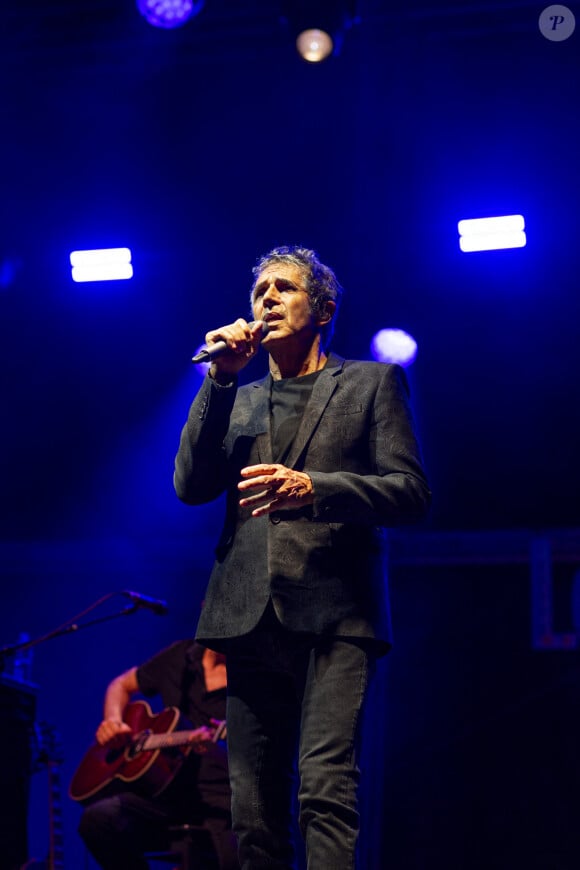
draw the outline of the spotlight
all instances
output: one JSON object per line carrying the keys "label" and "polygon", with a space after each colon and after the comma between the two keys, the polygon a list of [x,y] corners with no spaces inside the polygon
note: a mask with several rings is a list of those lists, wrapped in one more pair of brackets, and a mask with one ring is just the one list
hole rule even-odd
{"label": "spotlight", "polygon": [[340,51],[345,31],[356,21],[356,0],[287,0],[283,4],[283,19],[295,38],[298,52],[303,59],[311,63],[321,62],[331,55],[337,55]]}
{"label": "spotlight", "polygon": [[153,26],[168,29],[179,27],[198,14],[204,6],[205,0],[137,0],[137,7],[142,16]]}
{"label": "spotlight", "polygon": [[74,282],[96,282],[112,280],[125,280],[133,277],[133,267],[131,261],[132,256],[129,248],[113,248],[109,249],[101,249],[79,250],[71,252],[70,261],[72,268],[72,277]]}
{"label": "spotlight", "polygon": [[11,257],[6,257],[0,261],[0,290],[6,289],[14,283],[16,276],[21,264],[18,258]]}
{"label": "spotlight", "polygon": [[309,29],[301,32],[297,37],[296,44],[299,53],[303,59],[309,62],[319,62],[325,59],[332,53],[334,46],[332,38],[327,32],[317,29]]}
{"label": "spotlight", "polygon": [[393,328],[386,328],[378,331],[373,338],[371,344],[371,353],[374,359],[381,362],[390,363],[397,363],[404,367],[410,366],[413,362],[417,353],[417,343],[413,337],[404,330]]}
{"label": "spotlight", "polygon": [[459,240],[460,249],[464,252],[469,252],[526,247],[525,221],[523,215],[504,215],[504,216],[473,219],[465,219],[458,222]]}

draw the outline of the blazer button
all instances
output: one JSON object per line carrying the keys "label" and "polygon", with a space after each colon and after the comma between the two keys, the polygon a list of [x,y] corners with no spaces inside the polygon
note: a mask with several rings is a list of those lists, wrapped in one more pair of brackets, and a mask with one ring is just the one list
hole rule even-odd
{"label": "blazer button", "polygon": [[281,517],[276,513],[272,513],[269,517],[271,523],[275,524],[279,524],[281,520]]}

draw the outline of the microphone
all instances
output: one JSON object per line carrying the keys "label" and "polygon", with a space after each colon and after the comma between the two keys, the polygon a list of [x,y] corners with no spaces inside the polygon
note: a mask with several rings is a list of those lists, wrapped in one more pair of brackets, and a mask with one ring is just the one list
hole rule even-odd
{"label": "microphone", "polygon": [[[224,353],[227,349],[227,345],[225,341],[221,340],[210,346],[202,348],[196,355],[192,357],[192,362],[196,364],[210,362]],[[253,321],[248,324],[252,329],[260,323],[262,326],[262,339],[266,336],[269,330],[268,324],[264,321]]]}
{"label": "microphone", "polygon": [[168,611],[168,607],[165,601],[152,598],[134,591],[127,590],[123,590],[120,594],[129,598],[133,603],[136,608],[142,607],[152,611],[158,615],[165,615]]}

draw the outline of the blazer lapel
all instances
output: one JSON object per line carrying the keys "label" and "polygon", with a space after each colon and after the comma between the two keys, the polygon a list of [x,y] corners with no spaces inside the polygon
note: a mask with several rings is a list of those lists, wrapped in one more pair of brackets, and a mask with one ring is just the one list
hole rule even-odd
{"label": "blazer lapel", "polygon": [[269,375],[260,382],[254,383],[250,392],[250,401],[252,408],[251,419],[255,424],[254,432],[255,436],[255,443],[258,453],[260,463],[271,464],[273,460],[272,456],[271,435],[270,392],[271,376]]}
{"label": "blazer lapel", "polygon": [[293,444],[285,464],[289,467],[293,467],[296,463],[311,437],[331,397],[338,385],[338,376],[342,370],[344,360],[336,355],[331,354],[325,367],[321,372],[313,387],[311,396],[305,410]]}

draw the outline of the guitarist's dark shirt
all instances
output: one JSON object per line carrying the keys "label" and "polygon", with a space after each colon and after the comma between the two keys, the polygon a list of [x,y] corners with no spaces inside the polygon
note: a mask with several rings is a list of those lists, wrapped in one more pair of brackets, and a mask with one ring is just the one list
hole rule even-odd
{"label": "guitarist's dark shirt", "polygon": [[[225,720],[226,688],[210,691],[206,690],[202,660],[204,648],[189,639],[177,642],[166,648],[137,668],[137,680],[142,694],[147,698],[160,697],[163,707],[178,707],[185,717],[182,727],[186,728],[212,725],[212,719]],[[191,752],[176,778],[160,797],[181,807],[185,816],[190,817],[197,806],[202,816],[209,806],[214,810],[229,812],[230,796],[226,749],[224,743],[219,742],[210,745],[208,751],[202,755]]]}

